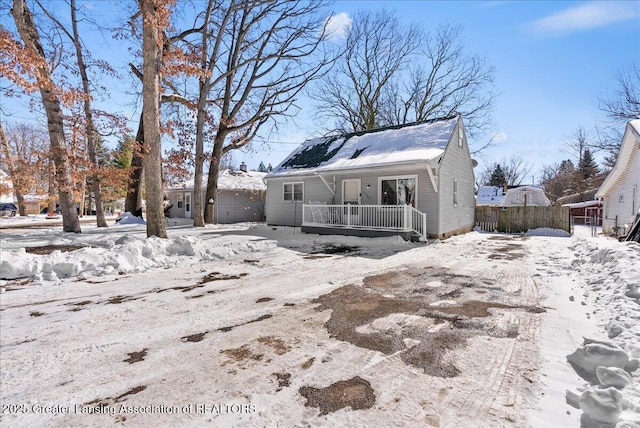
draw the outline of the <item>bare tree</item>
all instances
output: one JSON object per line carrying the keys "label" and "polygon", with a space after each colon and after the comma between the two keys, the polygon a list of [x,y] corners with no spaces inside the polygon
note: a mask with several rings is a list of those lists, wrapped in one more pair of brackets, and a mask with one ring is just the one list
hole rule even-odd
{"label": "bare tree", "polygon": [[49,70],[40,36],[32,15],[24,0],[13,0],[13,7],[11,11],[19,34],[33,61],[37,63],[34,68],[37,72],[34,77],[41,95],[43,104],[47,117],[50,142],[51,154],[55,167],[55,174],[58,187],[58,194],[63,220],[63,232],[82,232],[76,208],[67,145],[65,139],[64,122],[59,95]]}
{"label": "bare tree", "polygon": [[491,122],[492,107],[495,97],[493,89],[494,69],[484,58],[465,54],[461,41],[461,26],[443,26],[433,33],[425,34],[414,25],[403,27],[392,13],[384,10],[376,13],[360,12],[355,15],[346,40],[346,53],[341,58],[331,74],[318,85],[318,89],[312,96],[319,104],[319,112],[326,117],[337,120],[334,131],[348,132],[419,121],[461,113],[465,116],[467,130],[472,134],[486,130]]}
{"label": "bare tree", "polygon": [[640,118],[640,67],[639,63],[635,62],[626,68],[618,71],[615,74],[618,86],[611,96],[600,100],[600,109],[608,114],[610,118],[616,121],[626,121]]}
{"label": "bare tree", "polygon": [[[214,74],[210,83],[201,79],[202,88],[207,86],[211,89],[207,95],[214,102],[209,104],[213,110],[210,116],[218,118],[209,165],[204,214],[205,223],[214,223],[214,204],[208,202],[216,200],[219,168],[222,157],[228,152],[248,146],[253,138],[264,125],[270,121],[277,125],[277,118],[289,115],[299,94],[307,84],[325,73],[335,58],[326,48],[326,18],[320,14],[324,8],[323,2],[307,2],[299,0],[252,1],[238,2],[231,0],[215,9],[222,15],[211,21],[214,25],[213,50],[209,53],[207,66],[211,67],[211,61],[217,59],[212,70]],[[216,54],[215,47],[219,42],[225,48]]]}
{"label": "bare tree", "polygon": [[499,162],[485,165],[484,169],[479,175],[479,182],[483,185],[487,185],[491,183],[493,178],[499,170],[500,179],[497,181],[501,181],[510,186],[517,186],[523,184],[531,171],[532,167],[529,163],[519,156],[513,155],[508,159],[504,158]]}
{"label": "bare tree", "polygon": [[389,93],[395,93],[397,88],[396,80],[399,72],[408,68],[409,63],[416,54],[420,43],[421,32],[415,24],[405,29],[394,15],[383,9],[375,13],[359,11],[355,14],[347,34],[344,56],[339,59],[333,72],[326,77],[310,95],[319,102],[319,112],[326,117],[334,118],[337,122],[334,131],[344,132],[366,130],[381,126],[389,119],[384,117],[384,109],[396,106],[386,104],[397,100]]}
{"label": "bare tree", "polygon": [[76,0],[69,0],[70,11],[71,29],[69,29],[40,3],[40,1],[36,1],[42,10],[56,25],[60,29],[61,33],[67,36],[74,46],[77,67],[76,69],[81,79],[82,89],[84,95],[82,100],[83,104],[84,124],[87,149],[92,168],[89,178],[92,185],[92,189],[94,194],[96,207],[96,223],[98,227],[107,227],[102,203],[101,180],[99,172],[99,167],[96,152],[96,141],[97,135],[96,128],[94,124],[94,116],[92,106],[92,100],[88,72],[83,45],[78,28],[78,8],[76,5]]}

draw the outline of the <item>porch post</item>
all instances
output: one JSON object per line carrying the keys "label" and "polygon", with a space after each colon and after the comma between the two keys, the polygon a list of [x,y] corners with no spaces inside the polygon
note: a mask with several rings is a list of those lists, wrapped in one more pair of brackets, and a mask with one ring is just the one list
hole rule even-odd
{"label": "porch post", "polygon": [[408,209],[409,206],[405,204],[404,206],[403,204],[404,218],[404,230],[407,231],[410,229],[410,213]]}
{"label": "porch post", "polygon": [[347,204],[347,227],[351,227],[351,210],[350,208],[351,204]]}

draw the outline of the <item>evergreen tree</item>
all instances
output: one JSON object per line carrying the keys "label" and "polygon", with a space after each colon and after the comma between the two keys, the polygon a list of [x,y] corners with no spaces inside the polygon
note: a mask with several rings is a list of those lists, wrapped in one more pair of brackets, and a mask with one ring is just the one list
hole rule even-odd
{"label": "evergreen tree", "polygon": [[271,164],[270,162],[267,167],[266,173],[267,171],[268,173],[272,171],[273,169],[272,165]]}
{"label": "evergreen tree", "polygon": [[502,186],[507,183],[506,177],[504,172],[500,165],[498,164],[497,163],[492,173],[488,184],[492,186]]}
{"label": "evergreen tree", "polygon": [[258,167],[257,171],[260,172],[268,172],[267,169],[267,168],[262,161],[261,161]]}
{"label": "evergreen tree", "polygon": [[583,153],[582,158],[579,163],[578,168],[579,179],[587,184],[589,184],[593,178],[597,176],[599,169],[596,163],[590,150],[586,148]]}

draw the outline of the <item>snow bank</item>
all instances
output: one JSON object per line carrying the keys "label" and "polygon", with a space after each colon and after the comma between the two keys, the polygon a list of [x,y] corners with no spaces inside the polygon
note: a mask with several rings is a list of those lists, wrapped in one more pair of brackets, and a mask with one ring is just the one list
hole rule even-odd
{"label": "snow bank", "polygon": [[123,236],[110,243],[101,242],[102,248],[88,247],[69,252],[55,251],[47,255],[39,255],[27,253],[24,248],[16,250],[1,250],[0,279],[32,278],[40,280],[54,281],[59,278],[72,277],[86,278],[111,274],[122,274],[146,271],[153,268],[160,268],[182,267],[197,264],[202,261],[225,259],[239,254],[253,252],[275,247],[277,242],[270,240],[248,240],[244,241],[214,240],[204,241],[198,237],[186,236],[164,239],[155,237],[145,238],[130,236]]}
{"label": "snow bank", "polygon": [[530,229],[525,233],[525,236],[536,236],[557,237],[571,237],[570,233],[560,229],[556,229],[545,227],[540,228]]}
{"label": "snow bank", "polygon": [[116,218],[116,224],[120,225],[131,224],[146,224],[145,220],[143,218],[139,217],[136,216],[129,212],[125,212],[120,215]]}
{"label": "snow bank", "polygon": [[640,293],[640,244],[633,242],[622,243],[612,240],[605,241],[599,239],[597,245],[592,241],[579,239],[574,247],[576,258],[573,266],[590,279],[585,286],[585,297],[599,303],[595,312],[610,341],[588,339],[573,353],[566,358],[581,376],[589,382],[579,397],[571,391],[567,391],[567,402],[583,411],[582,426],[637,426],[640,422],[640,343]]}

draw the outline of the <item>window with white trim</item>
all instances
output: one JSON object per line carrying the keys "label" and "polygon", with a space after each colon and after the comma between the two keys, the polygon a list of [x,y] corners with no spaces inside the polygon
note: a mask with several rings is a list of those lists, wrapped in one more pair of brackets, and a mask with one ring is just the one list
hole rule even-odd
{"label": "window with white trim", "polygon": [[304,184],[300,182],[295,183],[283,183],[283,198],[284,202],[302,202],[304,198],[303,197]]}
{"label": "window with white trim", "polygon": [[183,208],[183,193],[177,193],[177,208]]}

